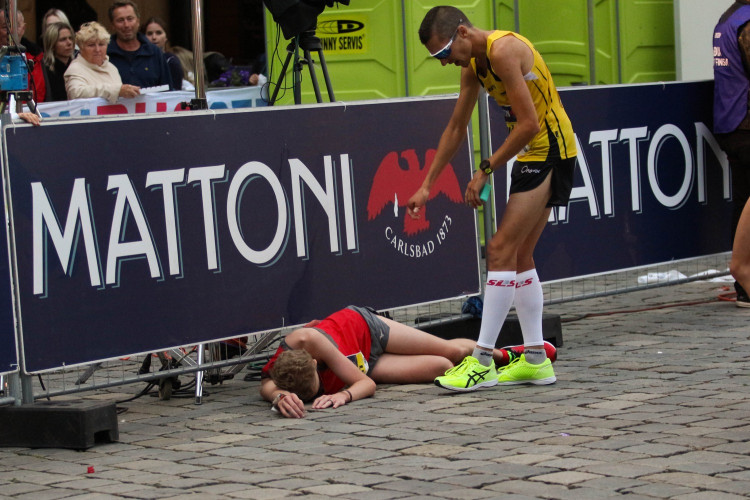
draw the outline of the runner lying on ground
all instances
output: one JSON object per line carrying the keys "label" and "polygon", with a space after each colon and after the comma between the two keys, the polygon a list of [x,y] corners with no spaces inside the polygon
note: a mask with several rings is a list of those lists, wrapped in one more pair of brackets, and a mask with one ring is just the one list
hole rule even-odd
{"label": "runner lying on ground", "polygon": [[[475,342],[469,339],[443,339],[376,314],[370,309],[350,305],[320,321],[315,320],[287,335],[272,358],[262,369],[260,393],[265,400],[272,402],[272,407],[286,417],[300,418],[305,415],[304,403],[313,400],[312,409],[336,408],[355,400],[372,396],[378,383],[396,384],[429,383],[459,362],[472,352]],[[523,353],[523,345],[511,348],[493,350],[496,365],[503,366]],[[545,342],[548,357],[554,361],[556,352],[552,345]]]}

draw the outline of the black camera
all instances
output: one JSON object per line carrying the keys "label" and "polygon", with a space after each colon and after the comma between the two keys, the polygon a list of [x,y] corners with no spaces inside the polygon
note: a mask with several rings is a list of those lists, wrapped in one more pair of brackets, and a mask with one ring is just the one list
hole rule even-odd
{"label": "black camera", "polygon": [[264,4],[271,14],[275,22],[280,26],[285,39],[290,39],[306,31],[315,30],[318,15],[327,7],[331,7],[338,2],[348,6],[351,0],[263,0]]}

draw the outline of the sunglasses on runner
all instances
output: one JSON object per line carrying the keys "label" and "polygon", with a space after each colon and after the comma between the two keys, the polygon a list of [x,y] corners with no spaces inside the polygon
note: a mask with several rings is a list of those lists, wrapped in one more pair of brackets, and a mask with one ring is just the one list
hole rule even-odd
{"label": "sunglasses on runner", "polygon": [[460,20],[459,23],[453,35],[450,39],[448,43],[440,50],[434,53],[431,53],[430,56],[440,60],[446,59],[450,56],[452,43],[453,43],[457,34],[459,28],[463,20]]}

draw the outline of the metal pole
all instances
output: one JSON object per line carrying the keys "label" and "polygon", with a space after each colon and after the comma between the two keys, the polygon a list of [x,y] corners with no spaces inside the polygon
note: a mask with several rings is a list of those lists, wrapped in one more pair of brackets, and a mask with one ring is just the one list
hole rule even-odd
{"label": "metal pole", "polygon": [[[489,115],[488,96],[483,89],[478,98],[478,112],[479,126],[480,148],[480,157],[484,159],[489,157],[492,153],[490,146],[489,131]],[[487,259],[489,243],[494,233],[494,228],[493,217],[495,210],[495,200],[498,198],[494,188],[494,174],[488,180],[491,184],[493,189],[489,199],[484,205],[483,210],[483,214],[485,241],[485,257]]]}
{"label": "metal pole", "polygon": [[401,2],[402,30],[402,40],[404,59],[403,63],[405,70],[404,74],[405,96],[410,96],[409,66],[408,53],[406,17],[406,9],[405,4],[403,0]]}
{"label": "metal pole", "polygon": [[204,57],[204,47],[202,5],[202,0],[192,0],[193,45],[195,86],[195,99],[191,100],[191,109],[207,109],[205,73],[205,67],[203,63]]}
{"label": "metal pole", "polygon": [[6,395],[12,400],[15,406],[19,406],[22,404],[33,403],[33,397],[31,402],[25,400],[23,392],[22,383],[19,373],[11,373],[8,377],[8,382]]}
{"label": "metal pole", "polygon": [[594,6],[594,0],[588,0],[588,26],[589,32],[588,36],[589,54],[589,65],[590,67],[589,84],[594,85],[598,84],[596,73],[596,49],[595,30],[596,28],[594,15],[595,11]]}
{"label": "metal pole", "polygon": [[20,44],[20,40],[17,36],[17,0],[8,0],[8,4],[7,14],[9,18],[8,20],[10,28],[9,37],[9,45],[13,45]]}
{"label": "metal pole", "polygon": [[623,83],[622,78],[623,78],[622,71],[622,62],[623,53],[622,55],[621,36],[621,24],[620,11],[619,0],[616,0],[615,5],[616,12],[615,16],[617,29],[616,28],[617,40],[616,39],[617,47],[617,66],[618,74],[617,83]]}
{"label": "metal pole", "polygon": [[[204,373],[201,369],[201,371],[196,371],[195,384],[195,405],[202,405],[203,389],[203,383]],[[197,364],[201,366],[204,362],[204,344],[199,344],[197,352]]]}
{"label": "metal pole", "polygon": [[[14,319],[19,368],[18,373],[9,375],[9,385],[8,390],[16,405],[34,403],[32,376],[25,373],[25,366],[23,340],[21,329],[20,311],[18,301],[17,292],[20,288],[16,260],[14,224],[12,214],[12,208],[10,200],[10,178],[7,160],[7,153],[3,146],[2,151],[2,171],[4,206],[6,218],[6,233],[7,237],[13,295],[13,301]],[[6,15],[10,27],[9,36],[9,45],[15,45],[20,43],[17,34],[17,0],[8,0]],[[10,113],[5,112],[7,102],[2,102],[3,111],[0,117],[0,130],[11,124]]]}

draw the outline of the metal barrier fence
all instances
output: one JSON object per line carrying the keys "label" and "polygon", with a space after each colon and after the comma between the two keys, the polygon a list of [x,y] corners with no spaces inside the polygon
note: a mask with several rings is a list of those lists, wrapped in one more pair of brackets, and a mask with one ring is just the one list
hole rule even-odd
{"label": "metal barrier fence", "polygon": [[[75,394],[85,391],[94,391],[121,385],[142,383],[147,385],[141,393],[150,390],[157,392],[162,400],[178,395],[196,398],[196,403],[201,403],[203,395],[203,386],[219,384],[226,380],[240,375],[249,379],[257,376],[260,368],[277,347],[280,340],[291,328],[251,336],[243,353],[235,344],[219,342],[197,346],[174,348],[162,353],[145,356],[139,356],[58,370],[32,376],[34,400]],[[582,277],[543,284],[545,304],[555,304],[658,287],[727,276],[730,252],[697,258],[667,262],[599,275]],[[395,320],[425,328],[471,317],[461,312],[465,299],[455,299],[436,303],[387,311]],[[7,384],[12,375],[4,381],[4,398],[0,398],[0,404],[12,403],[15,398],[7,396]],[[177,377],[194,376],[185,383]],[[156,365],[153,370],[144,370],[145,365]]]}

